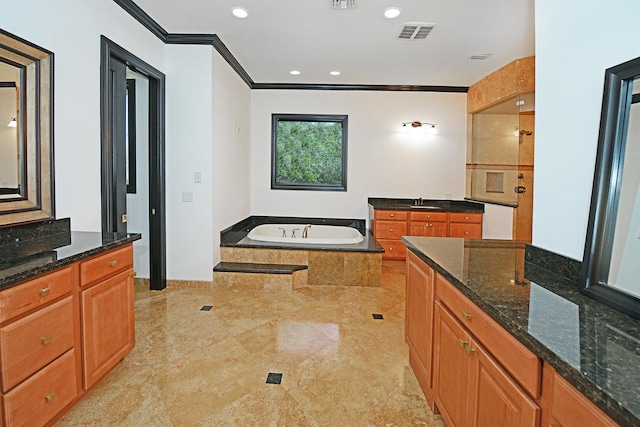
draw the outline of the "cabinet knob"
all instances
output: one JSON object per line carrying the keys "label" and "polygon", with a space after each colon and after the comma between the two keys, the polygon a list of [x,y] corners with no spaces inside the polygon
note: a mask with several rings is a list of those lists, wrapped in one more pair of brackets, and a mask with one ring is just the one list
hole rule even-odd
{"label": "cabinet knob", "polygon": [[433,227],[433,225],[432,224],[428,224],[429,227]]}
{"label": "cabinet knob", "polygon": [[390,246],[389,251],[392,251],[394,249],[391,247]]}
{"label": "cabinet knob", "polygon": [[50,289],[48,286],[47,288],[43,288],[39,291],[39,295],[42,297],[46,296],[50,293]]}
{"label": "cabinet knob", "polygon": [[469,235],[469,232],[467,231],[464,232],[465,235]]}
{"label": "cabinet knob", "polygon": [[390,217],[394,217],[394,214],[390,214]]}
{"label": "cabinet knob", "polygon": [[468,220],[470,218],[467,216],[465,216],[465,220]]}
{"label": "cabinet knob", "polygon": [[459,343],[460,347],[465,348],[467,346],[468,342],[468,341],[461,338],[458,338]]}
{"label": "cabinet knob", "polygon": [[467,345],[465,348],[465,352],[466,352],[468,356],[472,356],[475,352],[476,350],[473,348]]}
{"label": "cabinet knob", "polygon": [[468,321],[470,321],[472,318],[472,314],[468,313],[465,311],[463,311],[462,314],[463,318]]}
{"label": "cabinet knob", "polygon": [[41,338],[41,341],[42,345],[46,345],[50,343],[52,339],[53,338],[49,335],[46,336]]}
{"label": "cabinet knob", "polygon": [[115,267],[117,264],[117,260],[113,260],[109,262],[109,266],[111,267]]}
{"label": "cabinet knob", "polygon": [[391,229],[390,228],[390,232],[393,232],[395,230]]}
{"label": "cabinet knob", "polygon": [[53,401],[55,397],[55,393],[53,392],[51,392],[44,396],[45,401],[48,403],[52,402]]}

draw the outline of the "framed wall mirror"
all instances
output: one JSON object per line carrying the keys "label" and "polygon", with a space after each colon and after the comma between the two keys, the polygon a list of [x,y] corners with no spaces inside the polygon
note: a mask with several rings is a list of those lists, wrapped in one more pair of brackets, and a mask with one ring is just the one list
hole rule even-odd
{"label": "framed wall mirror", "polygon": [[591,205],[581,275],[581,292],[640,320],[640,57],[606,70],[603,102]]}
{"label": "framed wall mirror", "polygon": [[53,53],[5,31],[0,30],[0,228],[18,223],[38,221],[54,218],[53,138]]}

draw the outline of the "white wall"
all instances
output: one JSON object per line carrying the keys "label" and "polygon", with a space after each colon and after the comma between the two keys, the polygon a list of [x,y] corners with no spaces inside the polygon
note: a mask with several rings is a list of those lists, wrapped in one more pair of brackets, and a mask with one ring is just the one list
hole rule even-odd
{"label": "white wall", "polygon": [[536,142],[535,155],[536,161],[533,232],[533,244],[572,258],[582,260],[589,211],[602,99],[605,69],[640,56],[640,45],[637,39],[637,17],[640,13],[640,3],[636,0],[598,0],[587,3],[577,0],[556,1],[552,0],[536,0]]}
{"label": "white wall", "polygon": [[54,113],[56,214],[58,218],[70,217],[73,230],[101,231],[100,146],[100,35],[104,35],[157,68],[162,69],[164,64],[164,45],[113,1],[107,0],[94,0],[89,2],[81,0],[23,0],[5,5],[0,16],[0,28],[54,52],[55,82],[54,91]]}
{"label": "white wall", "polygon": [[212,238],[213,250],[213,264],[219,262],[220,231],[237,222],[251,215],[250,206],[250,187],[251,103],[251,91],[220,55],[216,53],[212,57],[213,77],[213,119],[211,124],[213,128],[213,168],[211,178],[213,182],[212,217],[213,234]]}
{"label": "white wall", "polygon": [[[166,68],[167,85],[166,94],[167,127],[166,158],[167,256],[168,260],[167,278],[179,280],[212,280],[213,259],[212,226],[212,141],[213,137],[212,124],[213,111],[212,104],[213,83],[212,72],[212,58],[214,50],[211,46],[193,46],[167,45],[166,50],[167,61]],[[192,193],[193,202],[183,202],[183,192]],[[202,173],[202,183],[195,183],[194,172]]]}
{"label": "white wall", "polygon": [[[367,197],[376,197],[445,199],[445,193],[451,193],[453,199],[463,199],[465,183],[466,93],[433,93],[322,91],[294,91],[254,90],[251,94],[251,212],[255,215],[361,218],[368,218]],[[271,190],[271,113],[340,114],[348,114],[348,169],[347,192]],[[439,131],[438,136],[416,131],[410,127],[403,128],[401,123],[414,120],[435,123]]]}

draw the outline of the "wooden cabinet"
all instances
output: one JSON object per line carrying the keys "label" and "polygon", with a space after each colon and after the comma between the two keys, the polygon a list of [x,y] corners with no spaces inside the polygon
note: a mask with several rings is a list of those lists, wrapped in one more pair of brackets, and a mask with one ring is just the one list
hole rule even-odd
{"label": "wooden cabinet", "polygon": [[541,382],[541,360],[524,346],[439,274],[432,269],[412,252],[408,250],[407,255],[405,339],[409,347],[409,360],[428,402],[436,412],[440,412],[449,427],[478,426],[502,426],[535,427],[540,423],[541,410],[536,401],[540,396]]}
{"label": "wooden cabinet", "polygon": [[20,425],[48,425],[55,421],[78,400],[89,387],[114,367],[134,345],[132,262],[132,244],[68,266],[17,285],[0,292],[0,424],[8,427]]}
{"label": "wooden cabinet", "polygon": [[449,213],[449,237],[476,238],[482,238],[482,222],[483,214],[479,213]]}
{"label": "wooden cabinet", "polygon": [[614,421],[599,408],[559,375],[555,371],[550,365],[545,364],[543,375],[543,401],[546,405],[542,420],[542,427],[580,427],[584,426],[597,427],[615,427],[619,425]]}
{"label": "wooden cabinet", "polygon": [[411,251],[407,252],[406,273],[407,282],[406,291],[405,338],[409,348],[409,360],[412,367],[429,403],[433,406],[432,360],[434,289],[434,271],[425,264],[415,255]]}
{"label": "wooden cabinet", "polygon": [[460,213],[436,211],[423,211],[415,210],[411,211],[403,210],[394,211],[376,209],[374,213],[373,232],[376,239],[385,249],[385,253],[382,255],[383,259],[404,259],[406,254],[406,248],[400,239],[403,236],[452,237],[475,238],[482,238],[482,213]]}
{"label": "wooden cabinet", "polygon": [[437,212],[433,213],[427,212],[410,212],[409,219],[410,217],[410,235],[415,236],[440,237],[448,237],[448,213],[444,212]]}
{"label": "wooden cabinet", "polygon": [[408,215],[408,211],[394,211],[376,210],[374,220],[374,235],[377,241],[384,247],[385,251],[382,257],[386,259],[404,259],[406,254],[406,246],[402,243],[401,238],[404,235],[408,235],[408,227],[407,223]]}
{"label": "wooden cabinet", "polygon": [[133,278],[130,271],[125,271],[83,291],[81,295],[82,307],[82,320],[84,388],[87,389],[116,365],[134,346],[133,299]]}
{"label": "wooden cabinet", "polygon": [[445,306],[438,301],[435,307],[435,349],[434,366],[436,393],[435,404],[448,426],[469,426],[474,427],[491,426],[535,427],[539,425],[540,409],[536,403],[511,376],[465,327],[453,316]]}

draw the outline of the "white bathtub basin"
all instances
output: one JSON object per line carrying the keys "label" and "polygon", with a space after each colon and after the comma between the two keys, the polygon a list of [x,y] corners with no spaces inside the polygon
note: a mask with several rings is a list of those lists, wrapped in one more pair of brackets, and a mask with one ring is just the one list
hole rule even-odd
{"label": "white bathtub basin", "polygon": [[306,224],[263,224],[252,229],[246,237],[258,241],[283,243],[304,244],[356,244],[362,242],[364,238],[360,232],[354,228],[342,226],[320,225],[310,225],[308,229],[306,238],[302,238]]}

